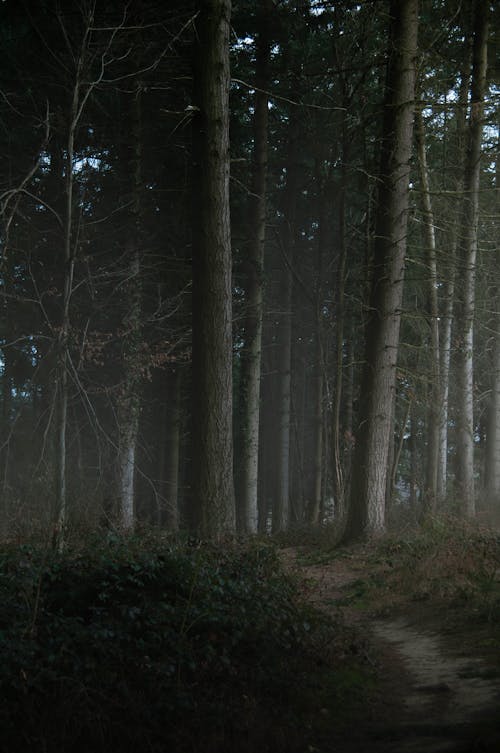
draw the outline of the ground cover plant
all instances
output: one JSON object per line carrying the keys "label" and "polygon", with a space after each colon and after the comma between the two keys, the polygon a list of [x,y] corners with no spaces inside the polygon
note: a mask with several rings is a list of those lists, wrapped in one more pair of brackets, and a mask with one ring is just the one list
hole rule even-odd
{"label": "ground cover plant", "polygon": [[428,519],[418,528],[410,527],[372,541],[345,547],[339,545],[335,528],[330,532],[326,530],[298,549],[298,563],[341,569],[347,567],[355,577],[350,578],[334,602],[341,608],[349,607],[368,614],[386,616],[406,610],[413,605],[422,612],[428,606],[430,612],[439,608],[449,623],[456,621],[475,631],[479,626],[490,634],[489,640],[500,650],[500,537],[498,530],[451,516],[436,516]]}
{"label": "ground cover plant", "polygon": [[281,572],[275,549],[266,544],[221,549],[209,546],[173,545],[161,539],[107,537],[59,554],[38,545],[4,546],[0,553],[0,690],[4,702],[0,710],[1,751],[24,750],[165,751],[283,750],[302,750],[314,735],[312,717],[319,715],[323,706],[355,703],[362,692],[364,669],[335,665],[339,627],[301,602],[295,582]]}
{"label": "ground cover plant", "polygon": [[379,557],[389,566],[388,580],[394,589],[416,600],[439,600],[461,608],[470,619],[478,618],[493,623],[498,623],[500,619],[500,536],[498,531],[471,522],[450,517],[443,518],[436,517],[427,521],[420,531],[413,531],[394,537],[388,537],[378,548]]}

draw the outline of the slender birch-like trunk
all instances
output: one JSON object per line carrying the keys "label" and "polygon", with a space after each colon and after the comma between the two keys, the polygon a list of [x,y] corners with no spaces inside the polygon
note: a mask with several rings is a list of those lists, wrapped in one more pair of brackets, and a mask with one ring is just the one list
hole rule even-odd
{"label": "slender birch-like trunk", "polygon": [[486,477],[485,482],[486,500],[493,508],[498,508],[500,501],[500,311],[497,305],[495,313],[495,327],[492,372],[492,384],[486,447]]}
{"label": "slender birch-like trunk", "polygon": [[322,332],[318,331],[317,336],[316,354],[315,399],[314,444],[314,452],[313,456],[314,466],[313,484],[312,491],[313,494],[311,512],[309,516],[309,522],[315,525],[319,525],[321,512],[323,505],[323,493],[324,439],[324,378],[323,351],[320,340]]}
{"label": "slender birch-like trunk", "polygon": [[458,409],[457,454],[457,490],[460,509],[467,517],[473,517],[475,513],[474,456],[474,381],[473,368],[474,346],[475,290],[479,204],[480,165],[483,122],[484,100],[486,88],[488,26],[488,4],[482,0],[477,0],[474,7],[474,27],[470,114],[469,119],[469,138],[464,178],[464,193],[460,228],[461,238],[459,245],[461,267],[460,304],[460,329]]}
{"label": "slender birch-like trunk", "polygon": [[438,286],[436,250],[436,240],[425,141],[425,129],[421,110],[417,110],[415,121],[415,130],[422,205],[428,281],[428,309],[427,313],[430,335],[430,359],[428,401],[428,415],[425,487],[423,501],[424,514],[434,513],[436,509],[439,454],[440,403],[442,393],[440,377],[440,352]]}
{"label": "slender birch-like trunk", "polygon": [[127,266],[125,270],[126,282],[125,287],[127,311],[122,323],[122,352],[123,378],[118,401],[118,427],[119,433],[118,448],[119,522],[122,530],[132,530],[135,522],[135,503],[134,496],[137,444],[140,414],[140,373],[141,369],[140,356],[142,299],[141,276],[141,203],[142,169],[141,87],[139,82],[133,96],[130,117],[130,137],[127,179],[131,185],[132,201],[129,219],[129,234],[126,244],[126,252]]}
{"label": "slender birch-like trunk", "polygon": [[70,303],[73,287],[75,255],[73,232],[74,157],[76,132],[83,105],[80,95],[80,90],[90,30],[87,28],[78,54],[69,115],[64,169],[65,177],[64,205],[62,218],[63,228],[63,282],[62,311],[57,340],[55,453],[55,497],[56,511],[53,541],[56,548],[60,549],[64,548],[67,522],[67,473],[66,468],[67,448],[68,400],[69,339],[70,329]]}
{"label": "slender birch-like trunk", "polygon": [[130,530],[134,527],[135,519],[134,488],[136,464],[136,451],[140,413],[140,402],[139,391],[140,379],[139,352],[141,323],[141,304],[140,261],[138,244],[134,243],[134,247],[130,249],[130,260],[127,270],[129,294],[128,300],[130,307],[124,321],[123,352],[124,377],[119,398],[118,414],[119,430],[118,464],[119,476],[119,521],[122,530]]}
{"label": "slender birch-like trunk", "polygon": [[[486,446],[486,468],[485,483],[486,501],[492,509],[500,509],[500,302],[500,292],[499,287],[495,286],[492,293],[493,323],[494,334],[493,359],[491,381],[491,397],[487,427]],[[500,211],[500,155],[496,155],[496,164],[495,186],[497,199],[497,205]],[[498,139],[500,144],[500,124],[497,128]]]}
{"label": "slender birch-like trunk", "polygon": [[[62,254],[64,269],[62,288],[62,311],[58,328],[56,348],[55,431],[55,506],[53,540],[55,548],[62,549],[65,543],[65,530],[67,526],[67,439],[70,357],[69,343],[71,326],[70,311],[77,241],[74,225],[75,143],[78,128],[85,107],[91,94],[104,77],[109,50],[115,37],[116,30],[111,31],[95,78],[86,81],[87,66],[92,58],[91,50],[94,20],[94,4],[90,4],[86,10],[86,16],[80,44],[71,55],[74,66],[71,100],[68,113],[68,121],[64,160],[64,202],[61,212],[61,221],[63,232]],[[58,8],[57,15],[68,44],[69,37],[64,26],[64,18]]]}
{"label": "slender birch-like trunk", "polygon": [[[446,500],[448,484],[448,445],[449,385],[455,300],[456,280],[456,268],[459,214],[453,224],[448,253],[448,269],[446,282],[444,290],[444,304],[441,318],[440,341],[440,383],[441,389],[439,401],[440,414],[439,419],[438,465],[436,486],[437,504],[442,506]],[[464,139],[465,135],[470,73],[470,55],[467,54],[461,76],[457,111],[457,145],[455,161],[462,167],[464,163],[465,145]],[[463,169],[462,174],[457,180],[455,186],[457,194],[461,194],[463,187]]]}
{"label": "slender birch-like trunk", "polygon": [[339,228],[338,233],[339,255],[336,319],[336,367],[335,374],[332,439],[333,453],[334,494],[336,517],[339,521],[344,521],[346,512],[346,501],[345,468],[343,460],[343,431],[341,413],[343,401],[344,377],[345,302],[345,285],[347,254],[346,230],[347,163],[349,152],[349,147],[347,123],[347,96],[343,96],[346,109],[343,115],[342,130],[342,161],[340,181],[340,193],[338,199],[338,220]]}
{"label": "slender birch-like trunk", "polygon": [[316,164],[316,179],[320,194],[319,220],[316,269],[315,298],[315,337],[314,360],[314,418],[312,423],[313,433],[312,453],[313,469],[312,482],[309,490],[309,503],[306,513],[306,520],[312,525],[319,525],[323,504],[325,484],[325,444],[326,422],[324,392],[325,394],[325,365],[323,316],[322,305],[324,290],[324,261],[330,251],[329,240],[330,236],[328,220],[331,193],[329,189],[330,181],[330,171],[323,175],[322,166],[326,159],[326,155],[321,151]]}
{"label": "slender birch-like trunk", "polygon": [[[293,288],[292,273],[286,260],[281,273],[280,290],[280,305],[281,309],[278,328],[279,349],[278,358],[278,443],[277,488],[273,506],[272,527],[273,533],[283,531],[288,528],[290,514],[290,456],[291,434],[291,367],[292,345],[292,292]],[[285,221],[287,226],[283,234],[288,263],[291,263],[293,240],[292,231],[289,225],[290,215]]]}
{"label": "slender birch-like trunk", "polygon": [[169,388],[167,395],[168,407],[165,411],[164,422],[164,440],[162,450],[163,464],[160,474],[160,481],[164,494],[164,513],[161,517],[161,523],[170,531],[177,531],[179,526],[179,485],[180,469],[181,427],[182,420],[181,411],[181,370],[178,366],[174,373],[169,374],[168,384]]}

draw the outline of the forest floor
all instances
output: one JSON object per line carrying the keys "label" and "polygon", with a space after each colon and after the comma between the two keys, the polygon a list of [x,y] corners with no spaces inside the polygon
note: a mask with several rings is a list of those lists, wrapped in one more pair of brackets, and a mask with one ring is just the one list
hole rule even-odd
{"label": "forest floor", "polygon": [[35,542],[0,544],[0,737],[0,753],[80,751],[133,753],[173,751],[180,753],[439,753],[500,753],[500,532],[451,519],[435,519],[416,530],[406,529],[371,544],[341,547],[334,527],[287,532],[286,538],[199,545],[174,541],[154,531],[142,531],[128,537],[93,535],[61,553]]}
{"label": "forest floor", "polygon": [[322,732],[309,751],[353,753],[498,753],[500,749],[500,643],[498,607],[500,564],[490,545],[478,553],[478,542],[443,541],[443,548],[397,542],[374,546],[361,545],[324,552],[305,547],[289,547],[281,550],[281,557],[287,570],[298,578],[306,600],[335,619],[351,637],[345,652],[353,654],[360,665],[365,665],[365,684],[370,685],[360,708],[346,709],[345,718],[328,720],[333,709],[322,708]]}

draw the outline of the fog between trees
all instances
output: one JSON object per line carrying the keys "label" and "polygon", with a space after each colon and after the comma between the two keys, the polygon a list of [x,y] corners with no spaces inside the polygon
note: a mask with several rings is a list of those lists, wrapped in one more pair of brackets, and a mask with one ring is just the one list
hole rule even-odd
{"label": "fog between trees", "polygon": [[139,521],[211,538],[337,521],[350,538],[379,535],[391,523],[445,511],[471,517],[500,505],[500,328],[498,252],[499,224],[499,9],[485,0],[363,0],[359,2],[205,0],[189,3],[136,0],[128,4],[90,0],[20,4],[7,0],[0,8],[3,65],[0,75],[1,355],[0,518],[3,536],[53,530],[56,544],[70,531],[106,526],[130,529]]}

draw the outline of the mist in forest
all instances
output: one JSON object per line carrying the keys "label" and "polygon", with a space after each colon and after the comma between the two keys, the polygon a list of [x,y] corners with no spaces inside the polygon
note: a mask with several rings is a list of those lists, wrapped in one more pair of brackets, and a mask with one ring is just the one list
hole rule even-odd
{"label": "mist in forest", "polygon": [[59,539],[78,531],[133,529],[136,523],[211,538],[319,527],[333,522],[347,539],[377,536],[388,528],[416,524],[437,513],[498,518],[500,491],[500,325],[498,301],[498,8],[482,2],[334,2],[261,0],[178,2],[68,2],[18,3],[8,0],[0,8],[3,63],[0,78],[0,189],[3,323],[0,334],[0,527],[4,538],[39,532]]}

